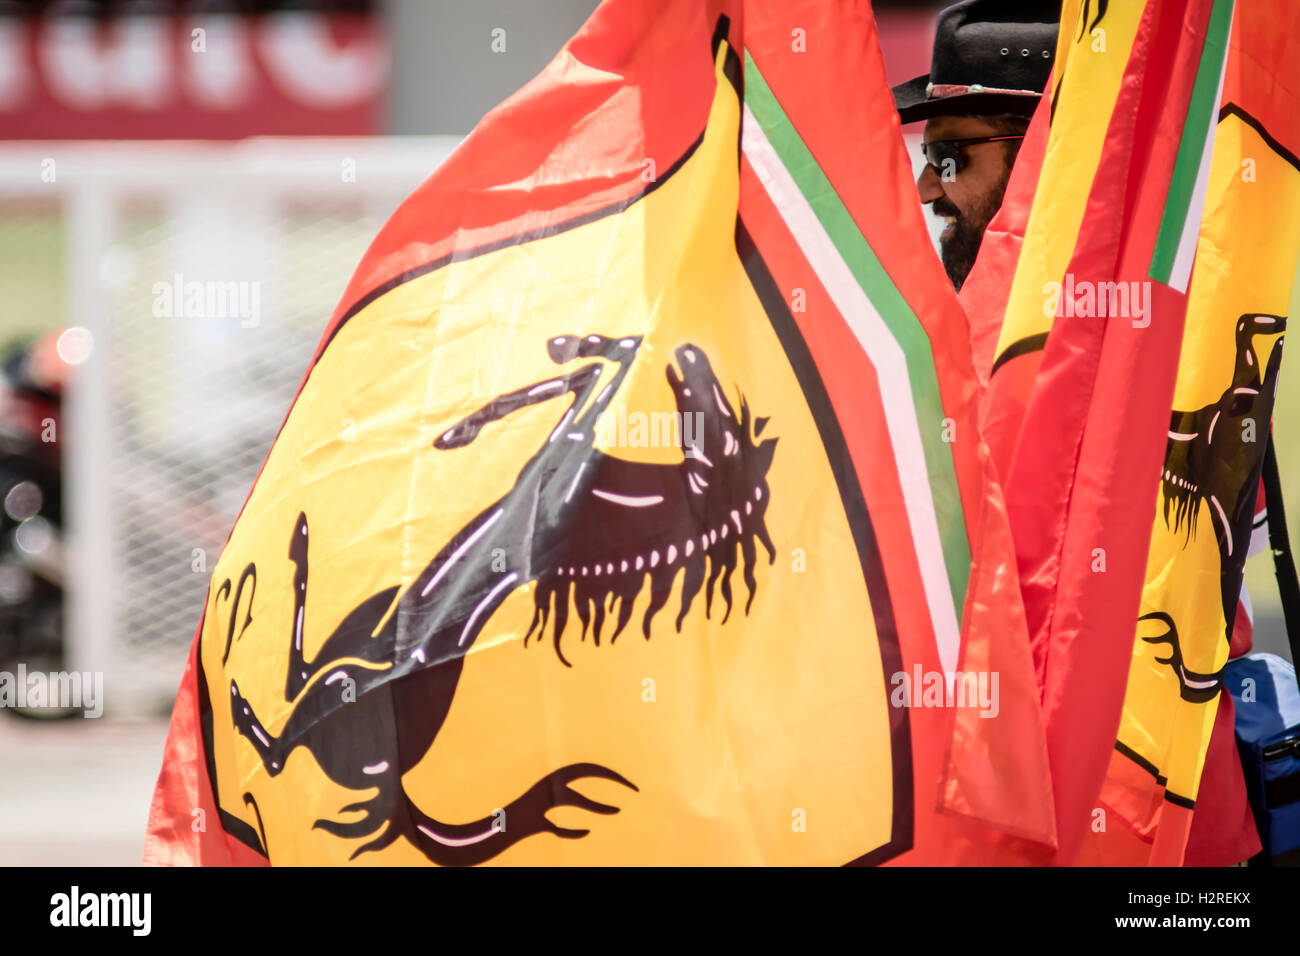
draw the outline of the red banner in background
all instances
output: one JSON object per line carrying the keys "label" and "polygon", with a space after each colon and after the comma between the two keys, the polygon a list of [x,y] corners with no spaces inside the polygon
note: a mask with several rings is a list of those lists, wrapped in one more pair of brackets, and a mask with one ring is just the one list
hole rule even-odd
{"label": "red banner in background", "polygon": [[875,14],[880,45],[887,82],[891,86],[904,82],[929,71],[938,10],[947,4],[938,2],[930,9],[875,9]]}
{"label": "red banner in background", "polygon": [[389,73],[389,50],[381,19],[368,16],[288,12],[256,17],[226,15],[182,17],[123,16],[102,21],[86,17],[0,18],[0,139],[232,139],[255,135],[366,135],[379,132]]}

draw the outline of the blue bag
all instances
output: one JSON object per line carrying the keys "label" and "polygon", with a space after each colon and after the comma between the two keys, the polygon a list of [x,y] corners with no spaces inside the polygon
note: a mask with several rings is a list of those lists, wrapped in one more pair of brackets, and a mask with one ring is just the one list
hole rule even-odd
{"label": "blue bag", "polygon": [[[1262,865],[1300,866],[1300,691],[1294,666],[1275,654],[1257,653],[1227,663],[1223,682],[1233,696],[1236,710],[1235,729],[1249,796],[1264,851],[1251,862]],[[1273,437],[1271,433],[1264,452],[1261,474],[1264,486],[1269,536],[1292,659],[1300,662],[1300,579],[1290,545]]]}
{"label": "blue bag", "polygon": [[1236,714],[1236,734],[1249,797],[1267,862],[1276,865],[1300,865],[1300,689],[1293,666],[1281,657],[1267,653],[1254,653],[1227,663],[1223,684],[1233,696]]}

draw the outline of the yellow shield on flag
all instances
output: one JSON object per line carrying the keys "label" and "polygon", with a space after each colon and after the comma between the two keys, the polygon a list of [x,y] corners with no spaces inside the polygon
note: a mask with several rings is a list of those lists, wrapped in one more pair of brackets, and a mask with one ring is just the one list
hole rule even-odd
{"label": "yellow shield on flag", "polygon": [[888,675],[900,665],[889,606],[875,600],[832,462],[847,451],[830,445],[808,395],[817,374],[801,374],[735,250],[740,102],[724,72],[725,44],[717,59],[718,89],[702,141],[633,203],[568,227],[433,264],[383,292],[340,326],[310,372],[214,573],[200,646],[201,679],[211,703],[209,752],[226,829],[256,839],[276,863],[843,863],[873,852],[894,855],[911,799],[905,715],[887,705]]}

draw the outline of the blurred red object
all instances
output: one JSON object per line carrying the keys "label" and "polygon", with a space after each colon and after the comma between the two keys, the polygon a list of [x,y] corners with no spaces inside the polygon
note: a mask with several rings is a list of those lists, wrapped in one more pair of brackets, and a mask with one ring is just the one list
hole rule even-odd
{"label": "blurred red object", "polygon": [[232,14],[93,16],[52,14],[33,18],[0,15],[0,139],[230,139],[256,135],[370,135],[379,132],[388,77],[389,50],[381,19],[365,14],[289,10],[255,17]]}

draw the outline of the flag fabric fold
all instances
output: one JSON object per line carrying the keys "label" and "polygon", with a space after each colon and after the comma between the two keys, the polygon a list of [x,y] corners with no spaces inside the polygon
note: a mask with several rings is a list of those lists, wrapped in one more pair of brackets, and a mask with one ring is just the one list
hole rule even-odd
{"label": "flag fabric fold", "polygon": [[[1107,825],[1097,799],[1114,747],[1149,542],[1130,532],[1151,519],[1187,300],[1184,274],[1199,217],[1197,185],[1213,130],[1214,89],[1221,74],[1231,3],[1153,1],[1116,8],[1066,2],[1050,98],[1035,121],[1049,124],[1041,163],[1030,139],[1027,170],[1018,170],[1002,235],[995,231],[993,252],[1014,246],[1020,221],[1024,236],[1010,276],[1005,254],[975,265],[976,290],[1007,287],[1007,304],[994,354],[983,417],[1005,486],[1043,709],[1060,837],[1055,863],[1075,862],[1087,834]],[[974,334],[987,336],[989,315],[978,313]],[[1027,217],[1022,211],[1028,188],[1034,189]]]}
{"label": "flag fabric fold", "polygon": [[[1249,620],[1242,609],[1244,560],[1263,540],[1256,531],[1258,494],[1300,244],[1300,90],[1282,80],[1300,52],[1300,11],[1268,11],[1255,4],[1216,7],[1227,54],[1218,70],[1198,79],[1198,93],[1214,105],[1210,119],[1217,132],[1200,150],[1185,150],[1187,171],[1178,176],[1188,206],[1203,205],[1204,217],[1163,223],[1152,271],[1182,272],[1190,281],[1187,316],[1160,475],[1159,493],[1122,719],[1102,799],[1149,847],[1138,851],[1140,861],[1176,866],[1187,856],[1224,865],[1240,861],[1259,845],[1251,823],[1243,819],[1246,800],[1231,733],[1232,700],[1221,685],[1224,664],[1249,649]],[[1201,819],[1206,849],[1188,843],[1201,810],[1220,819]],[[1201,808],[1202,774],[1212,774],[1207,807]],[[1185,246],[1196,235],[1195,266]],[[1172,248],[1179,233],[1185,250],[1180,257]]]}
{"label": "flag fabric fold", "polygon": [[980,393],[962,311],[927,241],[867,5],[845,2],[607,0],[540,76],[493,112],[381,230],[348,285],[216,567],[175,711],[150,818],[147,863],[725,863],[1040,862],[1057,842],[1048,760],[1008,518],[978,422]]}
{"label": "flag fabric fold", "polygon": [[[1296,256],[1294,90],[1279,80],[1295,57],[1291,35],[1261,8],[1221,2],[1145,3],[1100,12],[1094,23],[1087,4],[1065,3],[1052,97],[1041,109],[962,298],[971,318],[977,365],[989,375],[983,422],[1008,499],[1044,712],[1061,837],[1056,862],[1161,863],[1239,861],[1257,846],[1248,818],[1229,714],[1217,717],[1218,682],[1238,615],[1241,575],[1262,449],[1249,434],[1252,425],[1266,436]],[[1213,757],[1212,820],[1201,818],[1196,845],[1188,848],[1196,792],[1207,757]],[[1138,622],[1136,639],[1124,637],[1126,615]],[[1153,523],[1149,541],[1130,532]],[[1261,169],[1270,187],[1256,188]]]}

